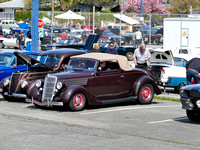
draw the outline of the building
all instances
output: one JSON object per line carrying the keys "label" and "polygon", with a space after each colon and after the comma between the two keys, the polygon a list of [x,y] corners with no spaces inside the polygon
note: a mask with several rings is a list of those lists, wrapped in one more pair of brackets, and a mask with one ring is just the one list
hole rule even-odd
{"label": "building", "polygon": [[3,3],[0,3],[0,20],[14,20],[15,12],[17,10],[23,10],[25,6],[24,5],[24,1],[22,0],[14,0],[12,1],[7,2]]}

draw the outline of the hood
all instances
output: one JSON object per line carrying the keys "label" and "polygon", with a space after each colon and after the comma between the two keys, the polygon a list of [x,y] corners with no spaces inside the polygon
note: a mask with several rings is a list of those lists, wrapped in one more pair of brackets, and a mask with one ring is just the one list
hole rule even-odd
{"label": "hood", "polygon": [[186,90],[199,91],[200,91],[200,84],[196,84],[192,85],[187,85],[182,87],[181,89]]}
{"label": "hood", "polygon": [[4,66],[0,66],[0,70],[4,70],[3,71],[7,69],[10,69],[10,67]]}
{"label": "hood", "polygon": [[52,70],[54,69],[41,62],[33,58],[19,52],[14,52],[14,53],[16,56],[18,58],[26,65],[29,67],[31,67],[31,66],[36,64],[39,63],[43,66],[44,66],[50,70]]}
{"label": "hood", "polygon": [[174,60],[173,55],[171,50],[155,49],[151,49],[149,50],[151,55],[151,56],[147,63],[149,64],[147,65],[154,66],[159,66],[163,67],[166,66],[170,66],[174,65]]}
{"label": "hood", "polygon": [[74,71],[76,70],[68,70],[68,71],[60,73],[54,73],[53,76],[57,76],[58,80],[66,79],[70,79],[73,78],[71,79],[79,78],[80,80],[81,77],[85,77],[92,76],[93,72],[92,71],[84,70]]}

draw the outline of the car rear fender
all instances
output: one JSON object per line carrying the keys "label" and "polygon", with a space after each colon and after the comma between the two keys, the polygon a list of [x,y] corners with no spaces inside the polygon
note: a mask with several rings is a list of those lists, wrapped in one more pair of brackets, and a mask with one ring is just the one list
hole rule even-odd
{"label": "car rear fender", "polygon": [[139,78],[134,85],[133,90],[134,88],[133,94],[134,92],[134,95],[138,96],[139,92],[139,91],[142,87],[143,86],[146,84],[151,84],[154,88],[155,92],[157,95],[162,93],[161,89],[160,89],[153,79],[149,76],[143,76]]}
{"label": "car rear fender", "polygon": [[68,86],[62,94],[61,93],[60,99],[65,103],[69,102],[71,98],[75,93],[79,92],[83,93],[86,97],[87,101],[89,96],[90,95],[88,91],[82,86],[78,85],[70,85],[72,86]]}

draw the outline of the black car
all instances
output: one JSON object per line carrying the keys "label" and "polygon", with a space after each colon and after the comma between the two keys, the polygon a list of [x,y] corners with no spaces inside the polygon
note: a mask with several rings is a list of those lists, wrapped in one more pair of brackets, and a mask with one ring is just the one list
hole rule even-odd
{"label": "black car", "polygon": [[122,47],[118,47],[117,50],[119,54],[119,55],[123,55],[126,56],[129,61],[133,60],[134,53],[135,49],[133,46],[120,46]]}
{"label": "black car", "polygon": [[109,41],[115,42],[119,45],[120,45],[120,41],[122,46],[123,45],[125,44],[125,38],[123,36],[119,36],[115,34],[108,30],[104,30],[106,31],[103,31],[101,37],[103,37],[109,39]]}
{"label": "black car", "polygon": [[79,48],[83,48],[85,46],[82,44],[78,44],[79,41],[80,43],[80,38],[74,37],[76,38],[71,38],[73,37],[66,39],[60,39],[57,44],[42,44],[41,46],[41,50],[45,51],[48,50],[62,48],[69,48],[71,44],[72,45],[77,45],[78,50]]}
{"label": "black car", "polygon": [[158,31],[160,30],[152,30],[151,32],[147,31],[143,31],[142,33],[142,37],[145,44],[148,44],[150,40],[151,37],[151,43],[155,45],[158,45],[163,42],[163,35]]}
{"label": "black car", "polygon": [[189,85],[185,86],[180,89],[180,99],[182,106],[183,109],[186,109],[186,113],[188,118],[192,121],[196,121],[200,122],[200,84],[197,84],[193,85]]}
{"label": "black car", "polygon": [[[40,38],[41,44],[45,44],[56,43],[56,37],[54,33],[50,33],[52,32],[48,29],[42,29],[44,30],[44,34],[43,35],[45,36],[41,37]],[[31,34],[31,29],[28,33],[27,31],[27,35],[30,39],[32,37]]]}

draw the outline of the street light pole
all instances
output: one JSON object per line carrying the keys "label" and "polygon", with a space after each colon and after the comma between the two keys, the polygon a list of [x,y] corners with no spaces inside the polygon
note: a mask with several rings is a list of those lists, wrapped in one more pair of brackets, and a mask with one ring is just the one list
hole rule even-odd
{"label": "street light pole", "polygon": [[141,13],[140,11],[141,14],[141,18],[143,15],[143,0],[141,0]]}

